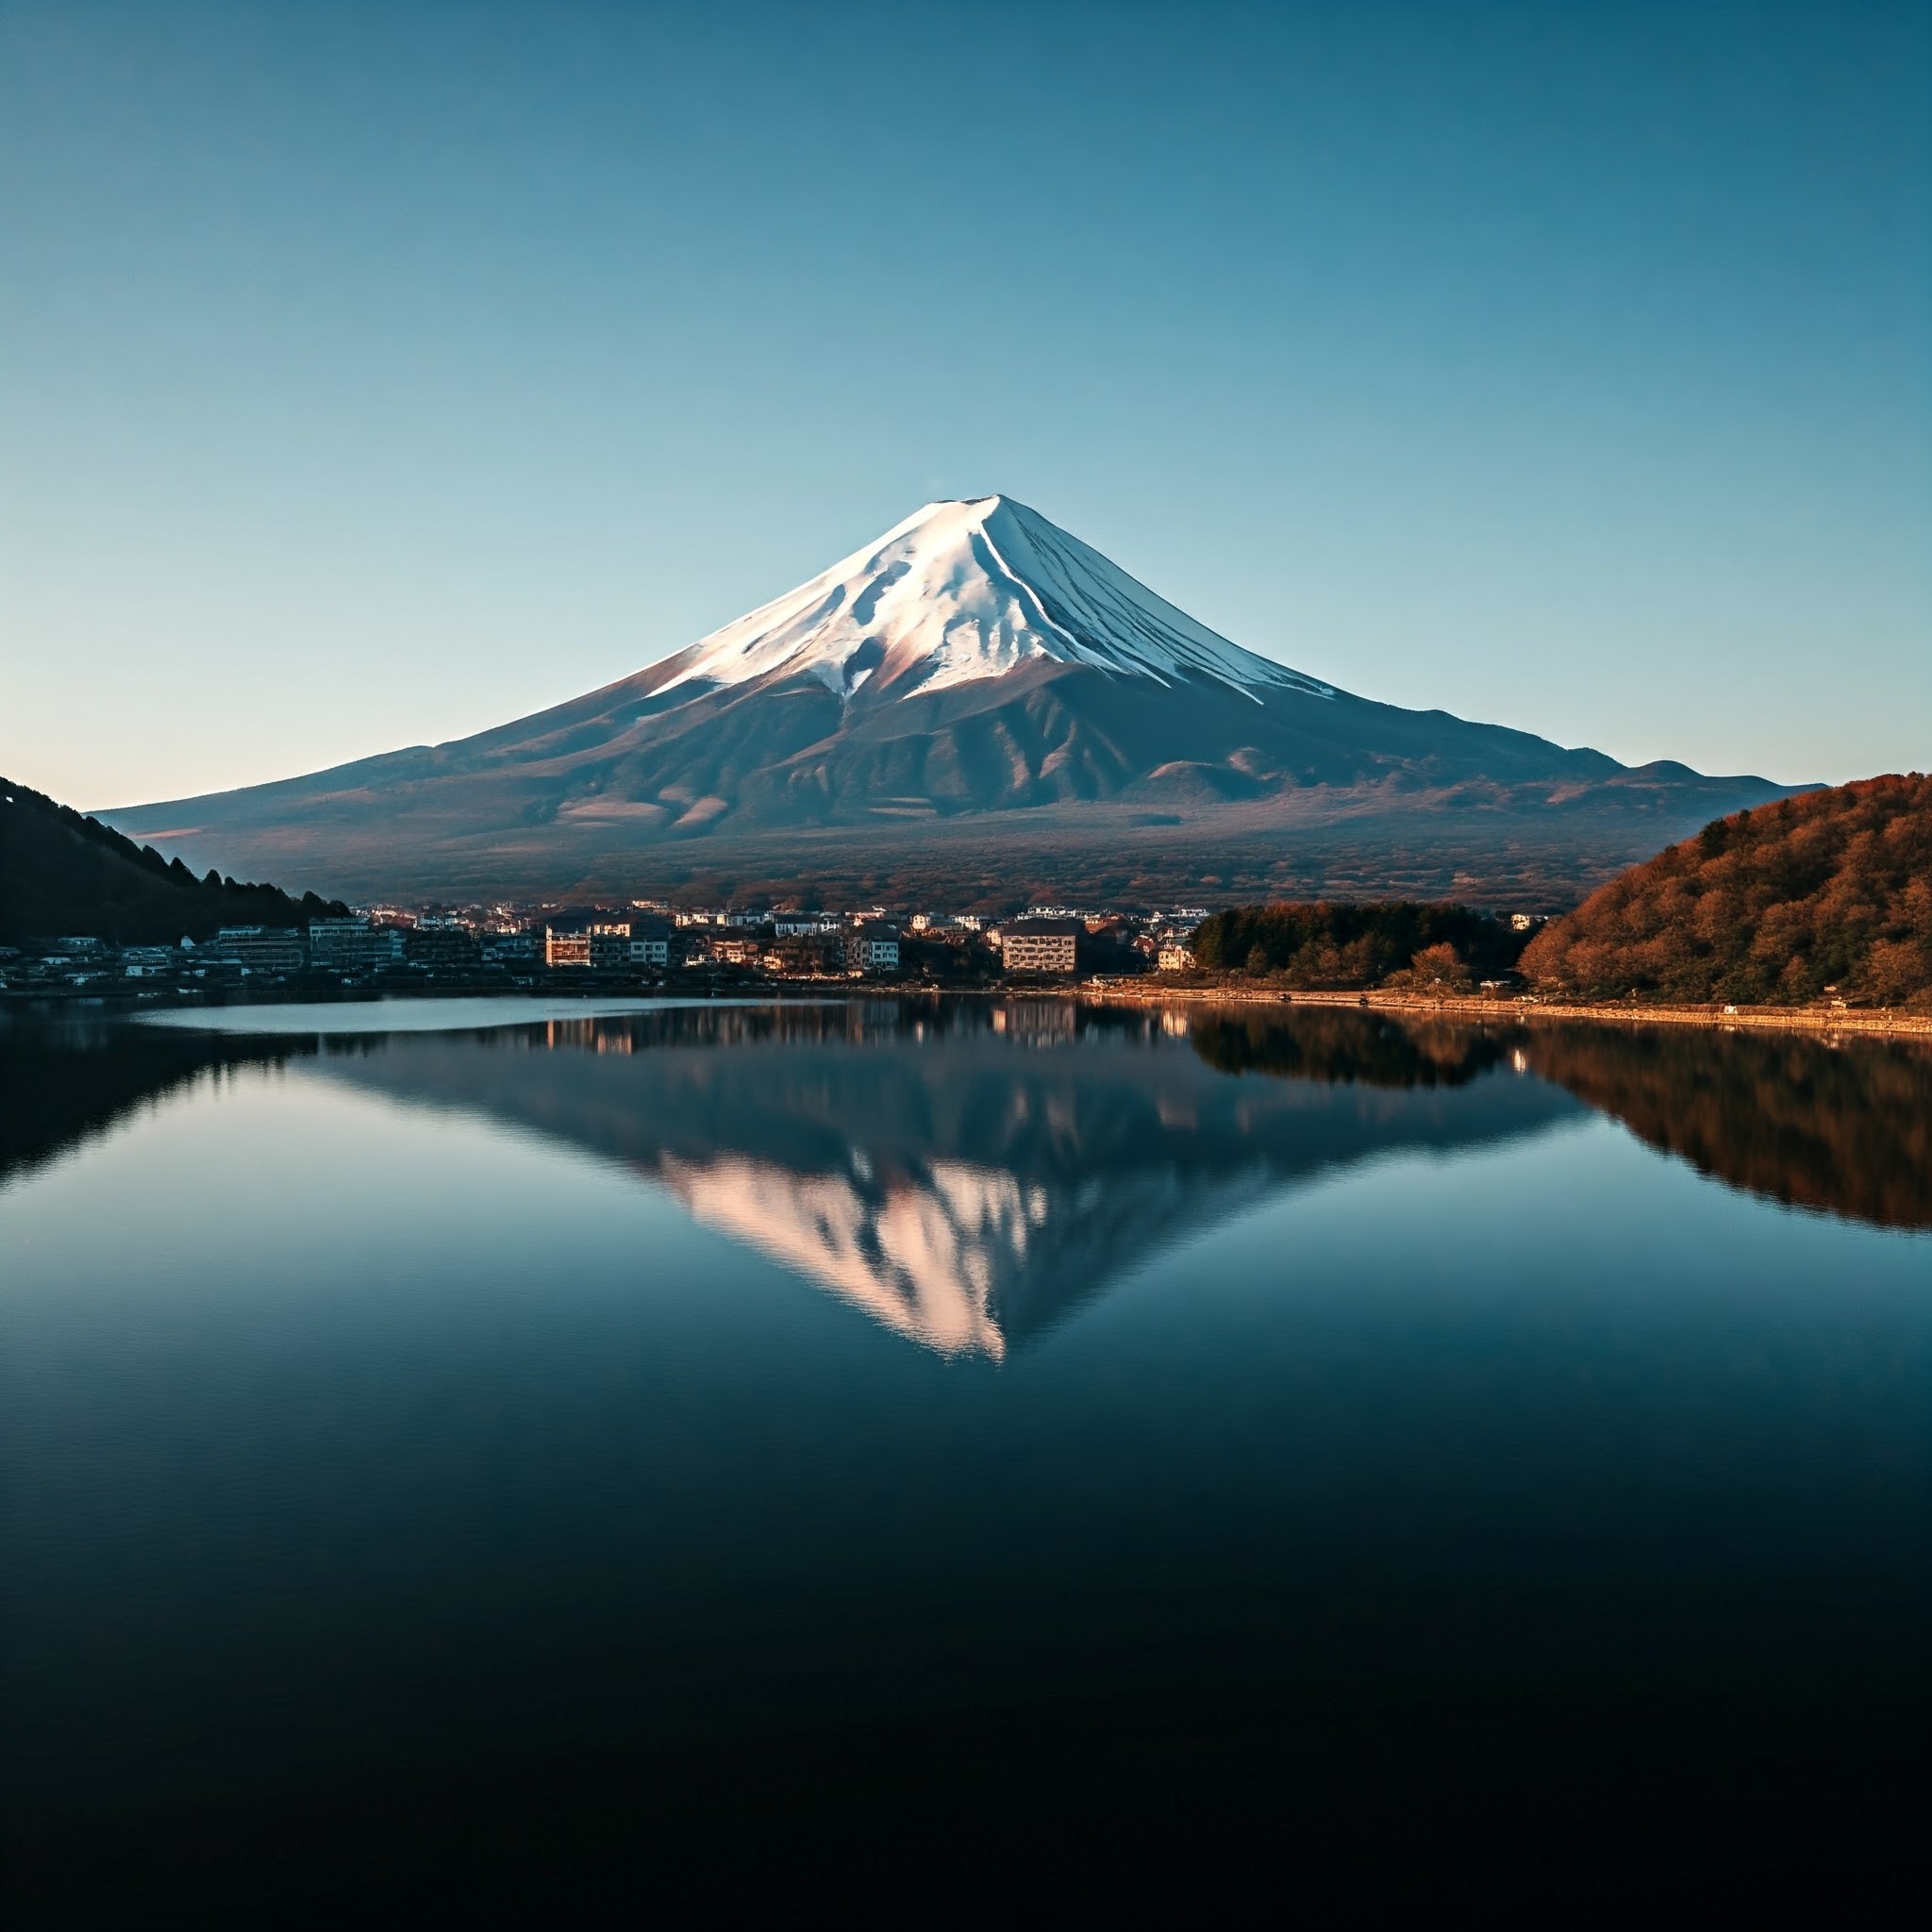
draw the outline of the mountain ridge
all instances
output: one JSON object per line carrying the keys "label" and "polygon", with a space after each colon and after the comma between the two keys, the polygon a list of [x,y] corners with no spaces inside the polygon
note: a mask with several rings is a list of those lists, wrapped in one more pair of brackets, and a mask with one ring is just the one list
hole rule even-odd
{"label": "mountain ridge", "polygon": [[[932,503],[810,579],[669,657],[597,690],[465,739],[386,754],[262,786],[111,812],[130,835],[194,854],[208,843],[266,870],[320,866],[353,890],[554,887],[629,865],[641,871],[691,842],[724,847],[792,842],[808,869],[811,836],[863,831],[890,861],[920,825],[972,821],[991,840],[1065,853],[1165,820],[1197,833],[1304,843],[1374,817],[1420,837],[1432,822],[1488,815],[1496,850],[1528,840],[1579,888],[1724,812],[1784,790],[1755,777],[1710,779],[1667,760],[1633,770],[1591,748],[1566,748],[1522,730],[1368,701],[1221,638],[1017,499],[997,495]],[[1469,847],[1460,830],[1436,846]]]}

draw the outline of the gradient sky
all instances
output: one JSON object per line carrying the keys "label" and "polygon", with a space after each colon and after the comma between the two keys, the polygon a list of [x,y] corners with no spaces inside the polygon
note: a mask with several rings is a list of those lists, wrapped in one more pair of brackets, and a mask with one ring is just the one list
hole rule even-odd
{"label": "gradient sky", "polygon": [[626,675],[808,575],[935,496],[1011,491],[1236,641],[1366,695],[1515,724],[1568,742],[1797,781],[1932,764],[1932,10],[1921,6],[1055,6],[174,5],[0,4],[0,770],[90,808],[218,789],[479,729]]}

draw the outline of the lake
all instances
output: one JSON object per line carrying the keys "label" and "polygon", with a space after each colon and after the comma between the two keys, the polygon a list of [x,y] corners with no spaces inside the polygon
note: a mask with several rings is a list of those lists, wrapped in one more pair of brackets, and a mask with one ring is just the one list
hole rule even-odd
{"label": "lake", "polygon": [[1363,1901],[1507,1895],[1557,1905],[1886,1908],[1924,1885],[1932,1675],[1932,1055],[1906,1044],[1663,1029],[1418,1024],[1341,1009],[1106,1009],[1050,1000],[812,1005],[400,1003],[8,1025],[0,1037],[0,1781],[8,1922],[329,1920],[377,1908],[569,1921],[590,1910],[846,1914],[887,1894],[924,1917],[1033,1902],[1210,1904],[1306,1890]]}

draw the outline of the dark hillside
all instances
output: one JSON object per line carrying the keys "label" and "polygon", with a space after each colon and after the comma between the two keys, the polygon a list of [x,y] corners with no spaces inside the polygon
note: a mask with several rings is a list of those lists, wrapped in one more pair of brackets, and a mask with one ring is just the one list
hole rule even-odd
{"label": "dark hillside", "polygon": [[1621,996],[1635,991],[1686,1002],[1799,1003],[1828,993],[1881,1004],[1932,1003],[1932,777],[1914,774],[1874,778],[1737,812],[1613,880],[1537,936],[1523,957],[1522,971],[1535,982],[1588,996]]}
{"label": "dark hillside", "polygon": [[239,884],[211,871],[199,880],[177,859],[172,861],[42,794],[0,777],[0,944],[68,935],[89,935],[121,945],[171,943],[185,936],[202,940],[225,925],[258,924],[291,928],[313,917],[345,913],[346,907],[308,893],[298,902],[270,884]]}

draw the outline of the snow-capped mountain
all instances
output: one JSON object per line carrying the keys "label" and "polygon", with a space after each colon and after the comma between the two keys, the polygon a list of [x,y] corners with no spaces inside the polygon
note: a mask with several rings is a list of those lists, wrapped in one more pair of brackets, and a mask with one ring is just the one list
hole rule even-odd
{"label": "snow-capped mountain", "polygon": [[878,539],[792,591],[717,631],[671,660],[660,691],[685,686],[735,686],[770,676],[811,676],[847,699],[866,688],[898,696],[1003,676],[1036,659],[1171,682],[1208,677],[1256,700],[1274,688],[1332,697],[1330,688],[1228,642],[1154,593],[1090,547],[1011,497],[931,502]]}
{"label": "snow-capped mountain", "polygon": [[717,869],[783,884],[895,878],[998,881],[1047,859],[1070,888],[1172,890],[1239,875],[1259,890],[1457,891],[1587,887],[1727,811],[1777,793],[1762,779],[1707,779],[1675,763],[1627,769],[1596,750],[1564,748],[1526,732],[1368,701],[1221,638],[1027,506],[993,495],[931,504],[810,580],[666,659],[587,695],[469,739],[397,752],[265,787],[106,813],[117,827],[192,864],[355,894],[621,888]]}

